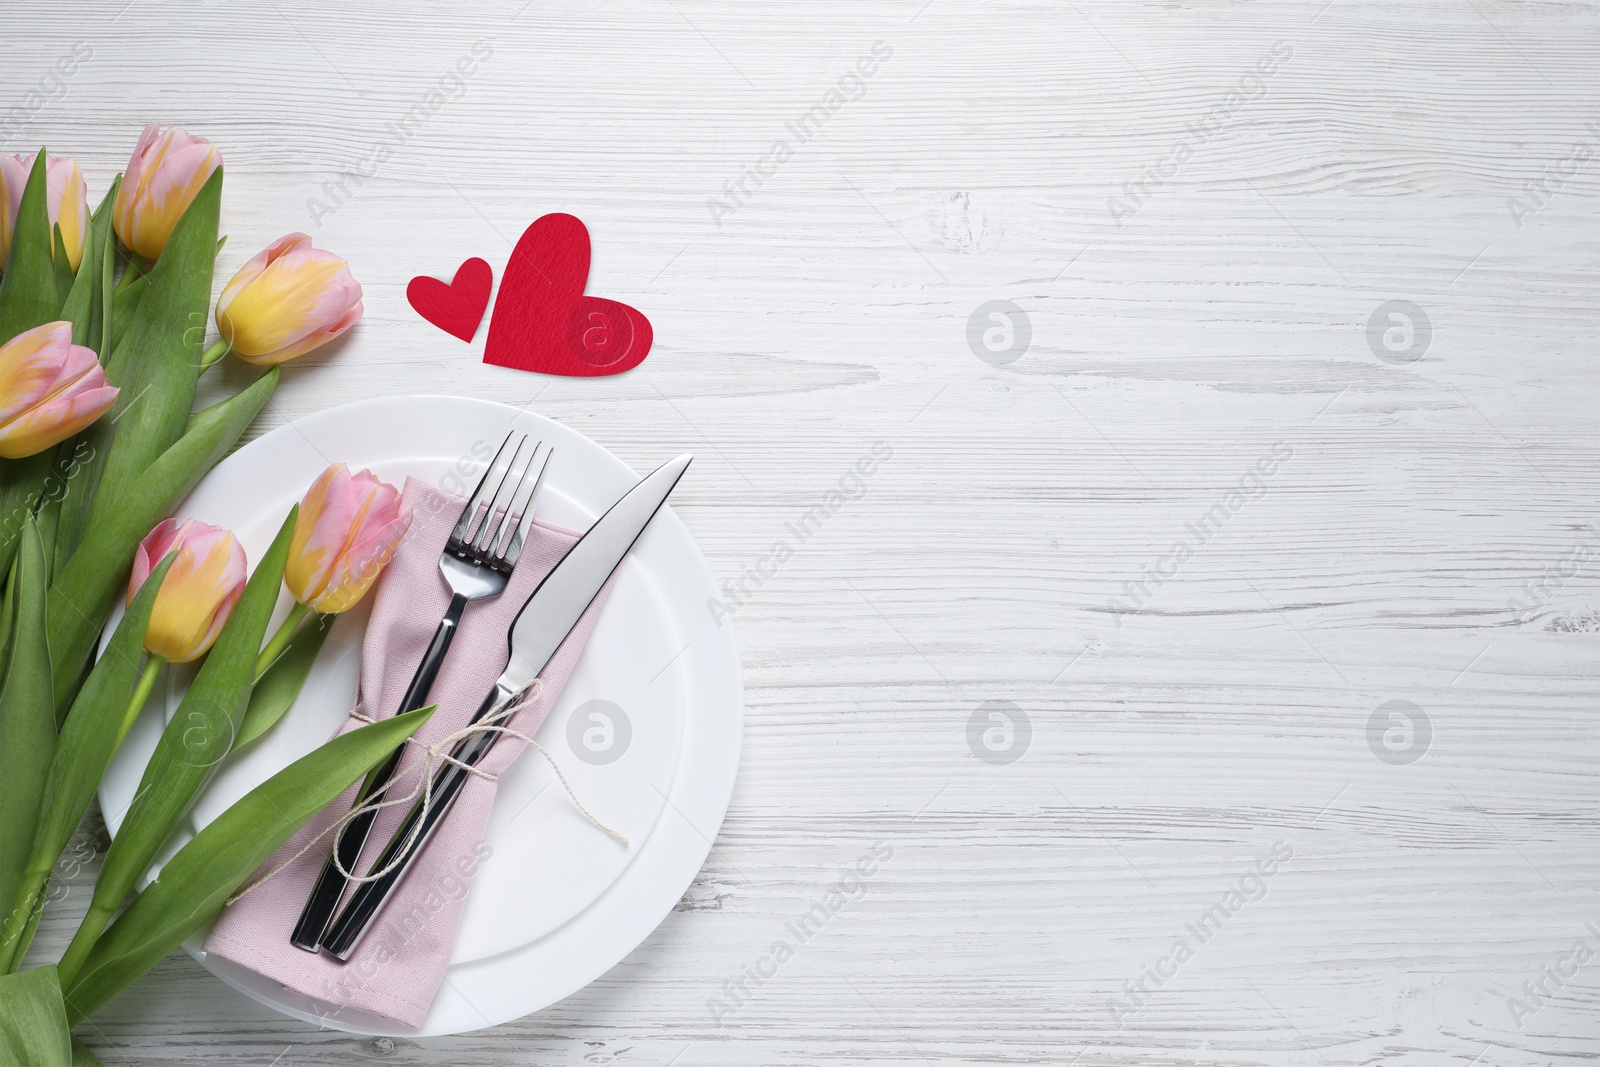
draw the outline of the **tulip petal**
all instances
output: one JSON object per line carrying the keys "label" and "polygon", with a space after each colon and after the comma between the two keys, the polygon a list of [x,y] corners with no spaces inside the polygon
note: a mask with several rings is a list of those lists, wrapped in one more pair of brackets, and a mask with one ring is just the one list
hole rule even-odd
{"label": "tulip petal", "polygon": [[239,355],[243,361],[258,366],[269,366],[288,361],[322,346],[342,335],[355,325],[363,315],[363,304],[357,303],[346,311],[341,318],[328,327],[313,331],[294,343],[262,356]]}
{"label": "tulip petal", "polygon": [[75,274],[81,262],[89,223],[87,186],[77,161],[70,158],[47,157],[46,181],[48,214],[51,222],[60,226],[71,269]]}
{"label": "tulip petal", "polygon": [[335,464],[326,469],[316,480],[303,498],[291,542],[284,578],[291,592],[300,603],[310,603],[321,594],[344,546],[358,506],[353,497],[350,475],[344,464]]}
{"label": "tulip petal", "polygon": [[132,247],[126,236],[133,231],[133,216],[139,193],[145,182],[146,171],[154,164],[149,152],[159,131],[159,125],[153,122],[144,127],[125,172],[113,210],[113,228],[124,243]]}
{"label": "tulip petal", "polygon": [[295,249],[269,265],[258,277],[237,292],[226,314],[236,351],[259,357],[293,344],[325,324],[338,319],[350,302],[346,262],[322,250]]}
{"label": "tulip petal", "polygon": [[145,641],[145,649],[172,662],[189,662],[204,654],[215,641],[247,581],[247,561],[242,547],[231,532],[191,519],[173,530],[170,520],[157,526],[140,546],[147,565],[153,565],[175,548],[178,553],[163,582],[153,607]]}
{"label": "tulip petal", "polygon": [[24,332],[0,347],[0,424],[10,420],[49,394],[71,342],[71,324],[63,321],[47,323]]}
{"label": "tulip petal", "polygon": [[411,512],[399,513],[397,492],[390,486],[378,482],[380,490],[375,492],[366,514],[366,522],[354,531],[351,542],[341,556],[322,593],[310,606],[321,613],[340,613],[352,607],[364,596],[391,558],[410,526],[412,519]]}
{"label": "tulip petal", "polygon": [[392,556],[411,523],[410,513],[401,514],[399,491],[364,470],[352,476],[342,463],[323,471],[302,502],[284,577],[296,599],[322,613],[334,613],[346,610],[360,600]]}
{"label": "tulip petal", "polygon": [[274,242],[244,264],[224,288],[218,300],[216,316],[219,329],[228,334],[232,328],[229,322],[229,308],[238,292],[259,277],[267,268],[269,264],[294,248],[310,245],[311,237],[301,233],[291,233]]}
{"label": "tulip petal", "polygon": [[146,259],[156,259],[164,248],[176,224],[208,178],[223,161],[213,144],[175,127],[162,131],[154,123],[145,128],[126,171],[113,212],[113,226],[123,243]]}
{"label": "tulip petal", "polygon": [[110,408],[119,390],[108,385],[92,349],[71,344],[71,323],[55,321],[25,332],[0,348],[0,456],[13,459],[33,455],[83,429]]}
{"label": "tulip petal", "polygon": [[37,454],[88,427],[113,406],[119,391],[116,387],[105,386],[80,393],[64,400],[53,400],[34,409],[0,428],[0,458],[17,459]]}
{"label": "tulip petal", "polygon": [[217,326],[241,360],[260,365],[278,363],[308,352],[347,331],[361,316],[362,289],[342,259],[330,252],[312,247],[308,236],[296,233],[285,236],[248,262],[225,287],[217,309]]}
{"label": "tulip petal", "polygon": [[4,269],[10,253],[16,218],[20,210],[21,202],[28,177],[30,164],[18,155],[0,154],[0,270]]}
{"label": "tulip petal", "polygon": [[156,566],[171,551],[180,525],[175,518],[167,518],[159,523],[137,546],[127,596],[130,601],[136,595]]}

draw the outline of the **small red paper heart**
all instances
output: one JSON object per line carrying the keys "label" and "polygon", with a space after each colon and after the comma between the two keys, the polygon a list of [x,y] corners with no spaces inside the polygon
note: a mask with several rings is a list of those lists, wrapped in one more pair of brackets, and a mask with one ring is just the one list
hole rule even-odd
{"label": "small red paper heart", "polygon": [[567,376],[608,376],[632,369],[646,358],[654,338],[649,321],[640,311],[618,301],[583,295],[590,267],[590,239],[585,225],[573,215],[555,213],[537,219],[520,238],[503,273],[483,359],[486,363],[540,373]]}
{"label": "small red paper heart", "polygon": [[407,301],[425,320],[462,340],[472,342],[489,301],[493,277],[492,268],[484,259],[473,257],[461,264],[450,284],[429,276],[417,276],[407,286]]}

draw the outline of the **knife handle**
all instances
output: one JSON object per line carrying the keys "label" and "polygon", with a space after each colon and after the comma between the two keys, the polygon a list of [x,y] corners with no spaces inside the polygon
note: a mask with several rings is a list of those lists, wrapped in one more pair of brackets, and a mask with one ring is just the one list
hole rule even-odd
{"label": "knife handle", "polygon": [[[435,775],[426,809],[420,797],[371,869],[380,870],[395,864],[383,877],[361,884],[346,907],[321,940],[321,946],[343,961],[347,961],[400,882],[448,813],[471,774],[469,770],[448,762]],[[471,767],[479,763],[502,734],[496,731],[487,731],[464,738],[451,752],[451,757]],[[499,682],[470,720],[471,725],[502,712],[521,697],[526,690],[513,690]]]}
{"label": "knife handle", "polygon": [[[336,866],[332,852],[325,862],[291,935],[291,943],[297,948],[314,953],[348,886],[348,881],[338,868],[354,871],[367,842],[378,810],[368,809],[355,816],[335,838],[334,847],[339,862]],[[424,706],[456,633],[468,598],[455,593],[402,698],[397,714],[402,714]],[[401,744],[385,762],[368,774],[354,802],[357,807],[391,781],[398,768],[405,747]]]}

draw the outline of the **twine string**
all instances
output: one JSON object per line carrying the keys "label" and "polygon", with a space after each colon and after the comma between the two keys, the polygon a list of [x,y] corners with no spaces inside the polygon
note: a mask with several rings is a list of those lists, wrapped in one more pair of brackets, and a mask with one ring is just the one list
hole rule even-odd
{"label": "twine string", "polygon": [[[331,856],[336,869],[349,883],[362,884],[384,878],[405,861],[433,803],[433,781],[438,764],[449,764],[486,781],[495,782],[498,776],[450,754],[461,741],[482,734],[511,735],[535,749],[546,759],[574,805],[590,823],[627,848],[630,839],[598,818],[583,803],[552,755],[532,737],[505,724],[539,697],[543,680],[537,680],[527,689],[490,715],[427,744],[409,736],[404,742],[418,747],[423,752],[418,778],[407,795],[391,798],[385,796],[401,777],[397,774],[305,843],[298,851],[268,872],[231,896],[223,906],[230,906],[273,878],[311,851],[328,833],[336,834]],[[421,795],[422,809],[392,861],[362,877],[347,869],[338,856],[344,830],[365,812],[375,814],[388,807],[412,803]],[[368,725],[376,722],[358,707],[350,711],[350,717]]]}

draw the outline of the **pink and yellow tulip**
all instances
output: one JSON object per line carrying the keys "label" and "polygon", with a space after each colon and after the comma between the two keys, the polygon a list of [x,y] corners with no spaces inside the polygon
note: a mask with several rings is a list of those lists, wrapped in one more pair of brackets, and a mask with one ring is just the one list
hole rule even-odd
{"label": "pink and yellow tulip", "polygon": [[231,532],[193,519],[180,524],[172,518],[159,523],[137,547],[128,593],[130,600],[159,563],[170,551],[179,553],[165,576],[153,607],[145,639],[146,651],[168,662],[190,662],[208,651],[217,638],[244,589],[247,579],[247,560],[243,548]]}
{"label": "pink and yellow tulip", "polygon": [[88,426],[112,406],[119,389],[109,385],[92,348],[71,344],[72,324],[61,321],[48,323],[22,333],[0,347],[0,457],[16,459],[37,454]]}
{"label": "pink and yellow tulip", "polygon": [[125,172],[113,210],[113,228],[125,246],[149,261],[158,258],[182,214],[223,160],[214,145],[206,139],[193,136],[175,126],[163,129],[153,122],[144,129]]}
{"label": "pink and yellow tulip", "polygon": [[335,464],[321,474],[303,498],[291,541],[285,572],[285,582],[298,603],[324,614],[343,612],[360,601],[394,553],[410,525],[411,515],[400,508],[400,492],[365,470],[352,475],[344,464]]}
{"label": "pink and yellow tulip", "polygon": [[[81,262],[89,219],[87,186],[77,161],[68,157],[47,156],[45,177],[47,215],[52,226],[59,224],[71,269],[76,272]],[[10,252],[16,219],[33,160],[17,155],[0,154],[0,271],[5,268]]]}
{"label": "pink and yellow tulip", "polygon": [[293,233],[279,239],[245,264],[225,287],[217,304],[216,319],[220,333],[236,355],[251,364],[266,365],[281,363],[315,349],[346,332],[362,317],[362,288],[352,275],[345,260],[328,251],[312,248],[309,235]]}

